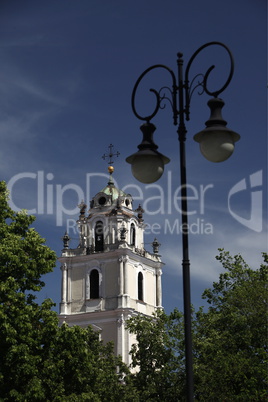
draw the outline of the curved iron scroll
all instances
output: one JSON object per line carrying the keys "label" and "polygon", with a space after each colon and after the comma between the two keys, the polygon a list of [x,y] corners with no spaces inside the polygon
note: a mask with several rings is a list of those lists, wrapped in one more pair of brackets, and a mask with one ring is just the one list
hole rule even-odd
{"label": "curved iron scroll", "polygon": [[170,90],[172,94],[172,99],[171,103],[173,108],[176,108],[176,78],[174,73],[170,68],[166,66],[161,64],[157,64],[150,67],[143,72],[138,79],[133,89],[131,101],[133,111],[135,115],[138,119],[147,121],[148,122],[157,114],[160,107],[161,101],[163,98],[160,94],[161,89],[158,91],[154,89],[150,89],[150,93],[151,91],[155,96],[156,100],[156,104],[154,110],[151,114],[147,116],[143,116],[139,115],[136,109],[135,104],[135,99],[136,93],[138,86],[145,75],[154,69],[158,68],[162,68],[166,70],[171,74],[173,86],[173,90],[172,91]]}
{"label": "curved iron scroll", "polygon": [[186,67],[185,72],[185,84],[186,100],[185,104],[186,118],[189,119],[189,114],[191,95],[193,93],[193,89],[191,92],[191,86],[196,77],[192,80],[189,88],[189,74],[190,68],[193,62],[199,53],[204,49],[210,46],[214,45],[223,47],[227,52],[229,56],[230,60],[230,70],[229,75],[224,85],[219,89],[215,91],[209,91],[207,86],[208,78],[211,72],[215,67],[214,65],[209,67],[205,74],[202,74],[203,79],[194,89],[199,85],[203,88],[201,93],[206,92],[207,94],[216,98],[221,93],[226,89],[230,82],[233,76],[234,68],[234,61],[233,56],[229,48],[224,44],[220,42],[214,41],[205,44],[198,48],[192,56],[189,61]]}
{"label": "curved iron scroll", "polygon": [[[178,64],[179,68],[178,75],[178,82],[174,73],[168,66],[161,64],[156,64],[146,69],[139,77],[134,86],[131,100],[132,108],[135,115],[138,119],[147,121],[148,122],[156,115],[161,107],[161,102],[164,98],[169,101],[172,107],[173,113],[174,124],[177,124],[177,116],[185,113],[187,121],[189,119],[191,95],[198,86],[202,87],[202,90],[199,94],[206,92],[209,95],[216,97],[226,89],[232,79],[234,68],[234,62],[232,54],[228,47],[224,44],[220,42],[209,42],[197,49],[190,59],[185,70],[185,78],[183,77],[182,64],[183,66],[182,53],[178,53]],[[226,50],[230,58],[230,70],[229,75],[224,85],[219,89],[215,91],[210,91],[207,86],[208,79],[211,72],[215,67],[214,65],[208,68],[205,74],[199,74],[193,78],[189,85],[189,73],[192,63],[202,50],[213,45],[221,46]],[[142,79],[151,71],[158,68],[164,69],[170,73],[172,80],[172,88],[164,87],[157,91],[156,89],[149,89],[155,96],[155,106],[153,112],[147,116],[143,116],[138,113],[135,104],[135,100],[137,89]],[[160,93],[163,88],[168,88],[171,94],[171,99]],[[198,76],[203,78],[193,88],[193,83]],[[183,93],[185,90],[185,106],[184,108]],[[177,93],[178,95],[179,110],[177,107]]]}

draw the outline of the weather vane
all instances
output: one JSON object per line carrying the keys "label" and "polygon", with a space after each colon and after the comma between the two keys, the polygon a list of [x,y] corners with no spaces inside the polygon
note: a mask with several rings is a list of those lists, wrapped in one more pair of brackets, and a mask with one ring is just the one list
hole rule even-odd
{"label": "weather vane", "polygon": [[115,156],[117,157],[121,154],[118,151],[114,152],[113,149],[114,148],[113,144],[110,144],[108,148],[109,149],[109,153],[108,154],[104,154],[102,157],[102,159],[110,158],[109,159],[108,164],[111,165],[114,163],[113,159],[111,159]]}

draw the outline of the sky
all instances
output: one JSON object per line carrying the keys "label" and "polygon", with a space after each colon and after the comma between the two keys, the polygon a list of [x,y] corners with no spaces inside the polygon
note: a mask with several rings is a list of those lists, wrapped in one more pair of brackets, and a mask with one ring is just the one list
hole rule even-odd
{"label": "sky", "polygon": [[[175,308],[183,309],[182,274],[181,214],[179,200],[180,175],[179,166],[179,146],[169,104],[151,120],[157,127],[154,138],[161,152],[172,160],[165,168],[163,176],[157,183],[149,185],[141,184],[132,177],[130,165],[125,162],[125,158],[136,151],[141,140],[140,121],[134,115],[131,106],[131,96],[134,84],[144,70],[153,64],[165,64],[177,74],[176,53],[183,52],[185,67],[193,53],[203,44],[214,41],[222,42],[231,50],[235,63],[234,75],[231,82],[221,96],[225,103],[223,114],[229,128],[239,133],[242,138],[236,144],[233,155],[224,163],[213,163],[205,160],[192,136],[205,127],[204,123],[209,118],[208,95],[194,92],[191,102],[186,145],[190,236],[191,286],[192,302],[195,308],[206,303],[200,298],[204,290],[217,280],[223,269],[215,257],[221,247],[233,254],[240,253],[252,268],[258,268],[262,260],[260,253],[267,250],[267,7],[266,0],[227,0],[220,2],[209,0],[135,0],[75,0],[2,0],[0,4],[0,178],[7,182],[10,192],[10,203],[14,210],[26,209],[37,217],[34,226],[59,257],[63,246],[62,237],[67,229],[71,238],[70,247],[75,248],[79,242],[75,222],[78,217],[78,205],[83,198],[87,204],[108,183],[107,161],[102,158],[111,142],[120,155],[114,158],[114,178],[118,187],[133,195],[135,208],[141,203],[145,211],[144,217],[146,224],[145,248],[149,251],[155,236],[161,244],[160,253],[164,262],[162,279],[164,307],[168,313]],[[191,79],[215,65],[208,82],[210,88],[220,89],[228,76],[230,65],[228,55],[220,46],[210,46],[195,59],[190,71]],[[171,85],[169,73],[158,70],[139,88],[137,106],[140,113],[145,115],[154,109],[154,96],[147,91],[151,86],[156,89]],[[59,310],[61,275],[59,262],[52,273],[45,276],[46,286],[38,297],[38,301],[50,296]]]}

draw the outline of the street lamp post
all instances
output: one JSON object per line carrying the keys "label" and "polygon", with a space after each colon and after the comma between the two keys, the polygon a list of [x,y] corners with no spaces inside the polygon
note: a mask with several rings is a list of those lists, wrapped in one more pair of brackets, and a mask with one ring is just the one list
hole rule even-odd
{"label": "street lamp post", "polygon": [[[140,127],[144,137],[137,152],[126,158],[126,161],[132,165],[132,172],[135,178],[144,183],[153,183],[163,175],[164,165],[168,163],[169,159],[158,151],[158,146],[154,143],[153,134],[156,128],[150,121],[163,106],[163,101],[168,101],[171,105],[173,116],[173,123],[177,126],[177,130],[180,147],[180,164],[182,227],[182,263],[183,285],[184,314],[185,348],[186,382],[187,400],[193,402],[194,392],[192,348],[191,313],[190,268],[188,235],[187,192],[186,161],[185,143],[187,131],[185,125],[185,119],[190,121],[190,104],[192,95],[196,88],[202,88],[200,95],[204,92],[213,97],[207,102],[212,114],[206,124],[206,128],[194,136],[195,141],[199,142],[201,153],[209,160],[213,162],[220,162],[226,160],[233,152],[235,143],[241,137],[237,133],[227,128],[227,123],[222,117],[221,112],[224,102],[218,97],[226,88],[232,79],[234,66],[233,57],[227,46],[220,42],[209,42],[200,47],[191,57],[186,67],[184,75],[182,54],[178,52],[178,80],[170,68],[161,64],[151,66],[142,73],[135,84],[132,94],[132,108],[136,118],[146,122]],[[221,46],[226,50],[230,60],[230,71],[226,82],[219,90],[211,92],[208,88],[208,78],[214,66],[210,67],[205,74],[198,74],[189,82],[189,74],[190,68],[197,55],[204,49],[210,46]],[[159,90],[149,89],[155,96],[156,103],[153,112],[147,116],[142,116],[137,112],[135,104],[136,92],[139,85],[144,76],[154,69],[164,69],[171,75],[172,87],[163,87]],[[163,90],[167,90],[170,95],[166,96]]]}

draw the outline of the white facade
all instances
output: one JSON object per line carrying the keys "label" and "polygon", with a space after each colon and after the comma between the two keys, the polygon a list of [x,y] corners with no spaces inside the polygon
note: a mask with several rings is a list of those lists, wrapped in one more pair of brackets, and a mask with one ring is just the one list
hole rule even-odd
{"label": "white facade", "polygon": [[162,263],[157,249],[158,243],[154,242],[154,253],[147,252],[144,248],[144,226],[141,206],[135,212],[132,208],[132,198],[115,187],[111,175],[108,185],[92,199],[90,208],[86,217],[86,205],[82,203],[80,207],[80,215],[78,223],[80,230],[80,243],[76,249],[69,249],[67,234],[64,239],[64,248],[60,258],[62,274],[62,288],[59,319],[60,323],[66,322],[70,325],[86,326],[91,325],[100,332],[100,337],[104,342],[113,341],[115,346],[115,353],[121,356],[126,365],[130,363],[129,350],[135,339],[125,328],[126,320],[137,313],[152,315],[162,304],[161,276],[162,272]]}

